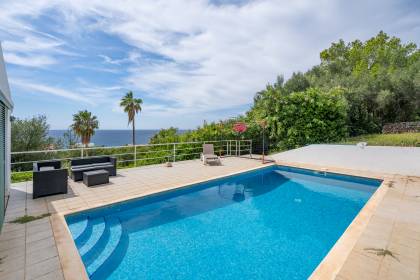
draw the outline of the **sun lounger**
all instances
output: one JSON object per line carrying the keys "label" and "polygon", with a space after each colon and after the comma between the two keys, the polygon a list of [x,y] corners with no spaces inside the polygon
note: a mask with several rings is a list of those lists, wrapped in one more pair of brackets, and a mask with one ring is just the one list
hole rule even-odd
{"label": "sun lounger", "polygon": [[216,162],[220,164],[221,163],[220,158],[220,157],[215,154],[214,151],[214,145],[212,144],[203,144],[203,151],[201,155],[201,162],[202,160],[204,164],[208,164],[210,162]]}

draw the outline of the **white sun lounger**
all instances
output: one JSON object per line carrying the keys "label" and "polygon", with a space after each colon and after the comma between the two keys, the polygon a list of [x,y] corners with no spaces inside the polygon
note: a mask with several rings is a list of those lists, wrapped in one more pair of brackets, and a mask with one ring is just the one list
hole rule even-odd
{"label": "white sun lounger", "polygon": [[201,155],[201,162],[202,160],[204,164],[207,164],[211,161],[221,163],[220,159],[221,158],[214,153],[214,148],[213,144],[203,144],[203,151]]}

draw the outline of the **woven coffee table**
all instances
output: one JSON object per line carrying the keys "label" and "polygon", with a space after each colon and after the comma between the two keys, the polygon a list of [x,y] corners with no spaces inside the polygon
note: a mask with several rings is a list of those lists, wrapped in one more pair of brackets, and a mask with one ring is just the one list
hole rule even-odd
{"label": "woven coffee table", "polygon": [[83,172],[83,183],[87,186],[92,186],[96,185],[109,183],[109,172],[106,170],[97,170],[93,171]]}

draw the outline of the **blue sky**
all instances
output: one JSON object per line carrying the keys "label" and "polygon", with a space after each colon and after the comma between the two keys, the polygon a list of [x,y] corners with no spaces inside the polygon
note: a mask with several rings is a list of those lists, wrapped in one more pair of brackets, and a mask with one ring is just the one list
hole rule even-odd
{"label": "blue sky", "polygon": [[0,34],[13,98],[15,104],[14,115],[23,118],[41,114],[46,115],[53,130],[70,126],[73,114],[82,109],[88,109],[98,116],[101,129],[127,129],[127,118],[118,105],[120,99],[129,89],[144,100],[143,110],[137,122],[138,128],[145,129],[170,127],[194,128],[203,122],[233,117],[246,111],[251,104],[254,94],[276,79],[278,73],[289,77],[293,71],[304,71],[319,62],[319,52],[341,38],[347,41],[370,38],[382,30],[405,41],[420,43],[420,1],[377,0],[367,1],[315,1],[309,0],[287,1],[265,0],[252,1],[234,0],[229,1],[177,0],[128,1],[78,0],[1,0],[0,5]]}

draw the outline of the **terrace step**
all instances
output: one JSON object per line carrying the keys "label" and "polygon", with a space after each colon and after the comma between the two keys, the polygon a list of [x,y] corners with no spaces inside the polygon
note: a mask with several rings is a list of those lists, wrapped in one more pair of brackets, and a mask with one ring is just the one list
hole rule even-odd
{"label": "terrace step", "polygon": [[109,240],[105,246],[102,251],[90,265],[88,265],[86,269],[91,280],[100,279],[105,279],[116,269],[123,259],[128,248],[129,238],[127,232],[124,230],[120,220],[116,217],[111,217],[108,222],[110,231],[110,235]]}
{"label": "terrace step", "polygon": [[105,222],[103,217],[101,217],[93,220],[92,221],[92,228],[91,233],[89,237],[84,243],[82,246],[78,247],[79,248],[79,252],[82,257],[93,248],[98,241],[99,241],[105,230]]}

